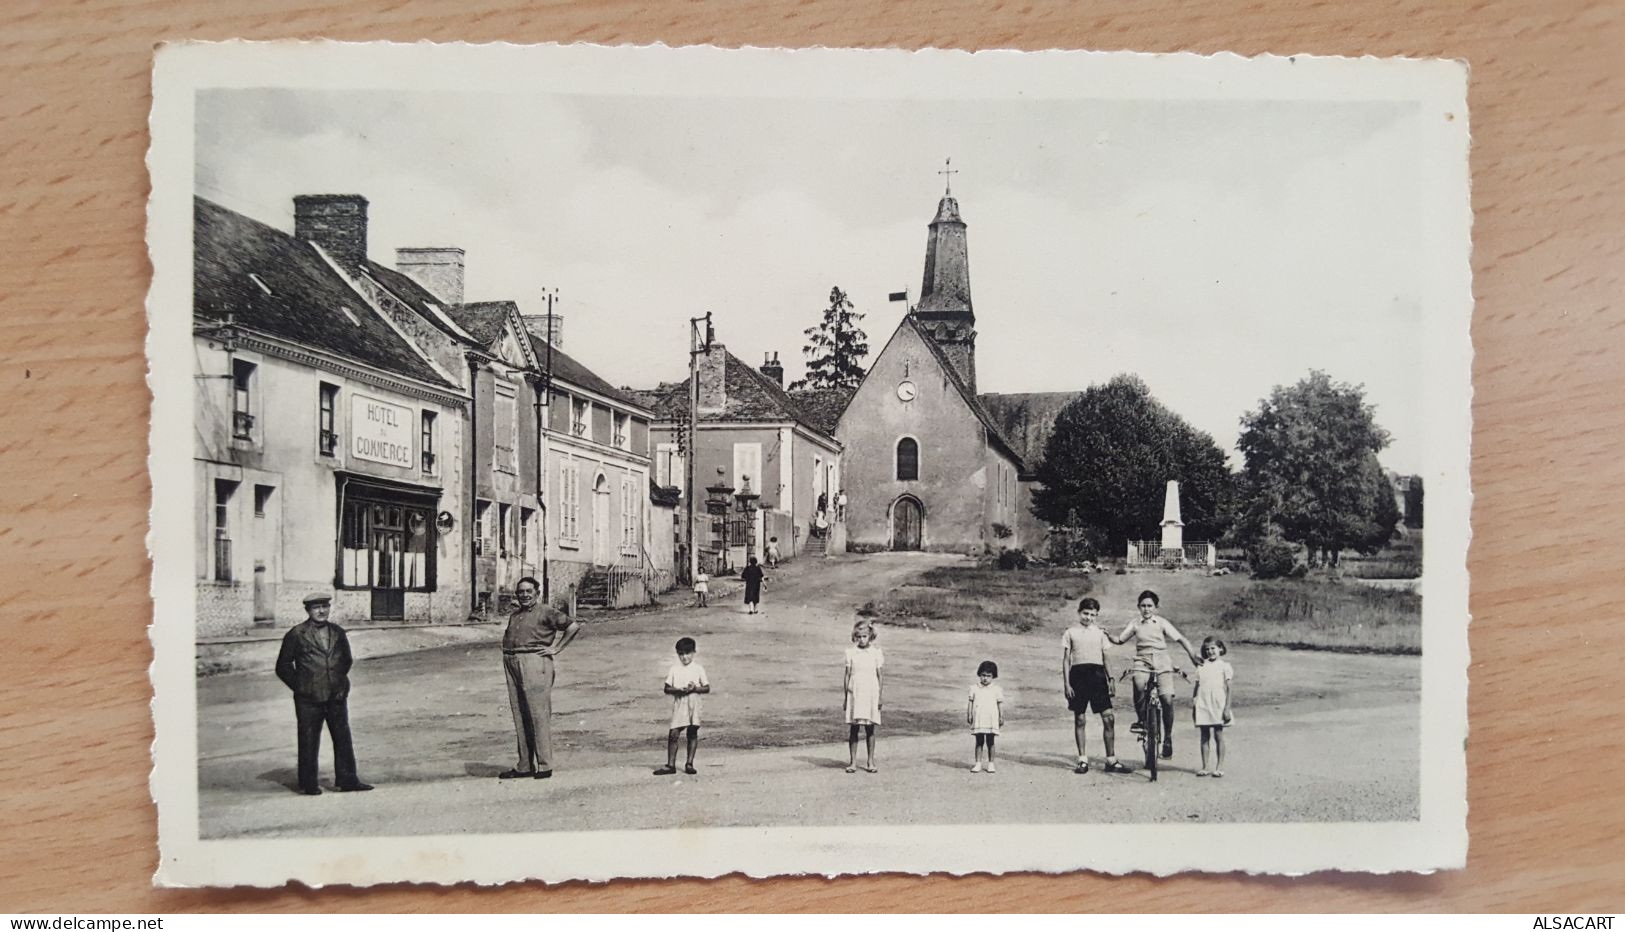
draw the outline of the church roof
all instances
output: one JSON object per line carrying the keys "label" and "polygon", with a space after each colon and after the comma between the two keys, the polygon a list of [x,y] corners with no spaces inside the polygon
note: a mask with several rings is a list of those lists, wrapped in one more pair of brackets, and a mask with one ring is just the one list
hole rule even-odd
{"label": "church roof", "polygon": [[455,388],[346,281],[311,243],[200,197],[194,197],[194,317],[223,322],[228,314],[243,328],[332,353],[392,373],[439,386]]}
{"label": "church roof", "polygon": [[1003,434],[1016,448],[1030,468],[1036,468],[1043,458],[1048,439],[1053,431],[1056,418],[1061,410],[1082,394],[1081,392],[1045,392],[1041,393],[985,393],[978,396],[979,400],[1000,428]]}
{"label": "church roof", "polygon": [[1018,473],[1025,475],[1028,471],[1027,462],[1019,450],[1006,439],[998,424],[960,376],[957,370],[932,337],[920,326],[913,314],[905,315],[880,355],[884,355],[898,334],[906,328],[912,331],[931,354],[947,378],[965,403],[986,429],[991,442],[1015,461]]}
{"label": "church roof", "polygon": [[957,200],[945,194],[939,203],[937,214],[929,226],[920,299],[916,311],[929,317],[940,314],[974,315],[969,281],[966,225],[960,217]]}

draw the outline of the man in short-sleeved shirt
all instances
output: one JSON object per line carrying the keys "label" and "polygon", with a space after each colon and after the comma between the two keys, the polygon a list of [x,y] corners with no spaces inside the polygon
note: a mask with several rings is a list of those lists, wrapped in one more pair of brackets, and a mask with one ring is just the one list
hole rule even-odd
{"label": "man in short-sleeved shirt", "polygon": [[553,763],[551,740],[551,690],[555,679],[554,657],[580,633],[580,624],[551,607],[539,604],[540,585],[533,577],[524,577],[515,589],[520,608],[511,614],[503,638],[504,671],[517,738],[518,763],[516,767],[498,775],[502,780],[523,777],[547,778],[552,775]]}
{"label": "man in short-sleeved shirt", "polygon": [[1091,710],[1101,716],[1107,772],[1127,772],[1128,768],[1121,764],[1115,756],[1115,744],[1112,684],[1105,660],[1105,648],[1110,639],[1098,624],[1099,602],[1092,598],[1084,598],[1079,602],[1077,623],[1067,629],[1062,638],[1062,663],[1063,685],[1069,708],[1074,713],[1074,732],[1078,760],[1075,773],[1088,773],[1089,765],[1085,750],[1087,716]]}

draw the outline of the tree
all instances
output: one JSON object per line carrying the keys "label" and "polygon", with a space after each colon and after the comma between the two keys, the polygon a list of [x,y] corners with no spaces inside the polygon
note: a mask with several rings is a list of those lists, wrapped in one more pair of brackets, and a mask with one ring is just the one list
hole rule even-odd
{"label": "tree", "polygon": [[1291,387],[1277,387],[1241,420],[1243,430],[1237,443],[1245,459],[1242,484],[1245,501],[1244,533],[1253,543],[1273,535],[1306,547],[1311,567],[1324,555],[1328,564],[1335,566],[1342,550],[1351,548],[1373,554],[1391,540],[1400,516],[1393,491],[1376,455],[1389,444],[1389,434],[1375,422],[1373,409],[1365,402],[1363,386],[1332,381],[1326,373],[1315,370]]}
{"label": "tree", "polygon": [[819,325],[805,330],[808,342],[803,351],[807,361],[805,377],[790,384],[789,390],[843,388],[855,388],[865,373],[860,361],[868,354],[867,336],[857,324],[865,315],[856,312],[846,293],[834,286],[829,295],[829,304]]}
{"label": "tree", "polygon": [[1060,412],[1036,473],[1041,486],[1034,491],[1032,513],[1050,524],[1074,527],[1097,537],[1111,553],[1122,554],[1127,540],[1158,537],[1167,481],[1180,481],[1182,515],[1188,540],[1214,540],[1227,529],[1233,479],[1224,453],[1209,435],[1197,430],[1152,397],[1146,384],[1136,376],[1120,375],[1103,385],[1090,387]]}

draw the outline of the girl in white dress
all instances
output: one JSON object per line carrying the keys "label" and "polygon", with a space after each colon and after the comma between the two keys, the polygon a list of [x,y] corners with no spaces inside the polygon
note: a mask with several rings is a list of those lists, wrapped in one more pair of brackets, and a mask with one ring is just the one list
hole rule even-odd
{"label": "girl in white dress", "polygon": [[[1232,668],[1228,661],[1221,659],[1228,651],[1222,639],[1210,636],[1203,640],[1200,653],[1202,661],[1195,671],[1195,692],[1193,700],[1194,723],[1199,727],[1202,765],[1195,775],[1222,778],[1225,753],[1223,733],[1226,726],[1232,724],[1231,701]],[[1216,753],[1215,767],[1209,769],[1210,740]]]}
{"label": "girl in white dress", "polygon": [[978,682],[971,687],[968,698],[967,721],[971,725],[975,741],[975,762],[971,769],[974,774],[984,771],[984,747],[985,751],[985,772],[995,774],[995,740],[1004,722],[1002,707],[1004,696],[1002,689],[995,681],[998,676],[998,666],[992,661],[982,661],[977,670]]}
{"label": "girl in white dress", "polygon": [[857,768],[857,748],[860,725],[864,731],[866,739],[867,762],[864,768],[869,773],[877,772],[875,761],[875,731],[881,720],[883,671],[884,658],[881,649],[875,644],[876,632],[868,620],[859,620],[852,629],[853,646],[847,649],[845,659],[844,692],[844,717],[849,729],[849,762],[846,773],[854,773]]}

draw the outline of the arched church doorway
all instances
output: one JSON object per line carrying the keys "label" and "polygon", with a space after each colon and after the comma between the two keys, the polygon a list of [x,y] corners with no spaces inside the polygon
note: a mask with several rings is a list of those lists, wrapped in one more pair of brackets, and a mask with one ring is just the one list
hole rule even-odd
{"label": "arched church doorway", "polygon": [[919,500],[910,495],[900,496],[894,503],[892,519],[892,551],[917,551],[922,548],[923,526],[923,507]]}

